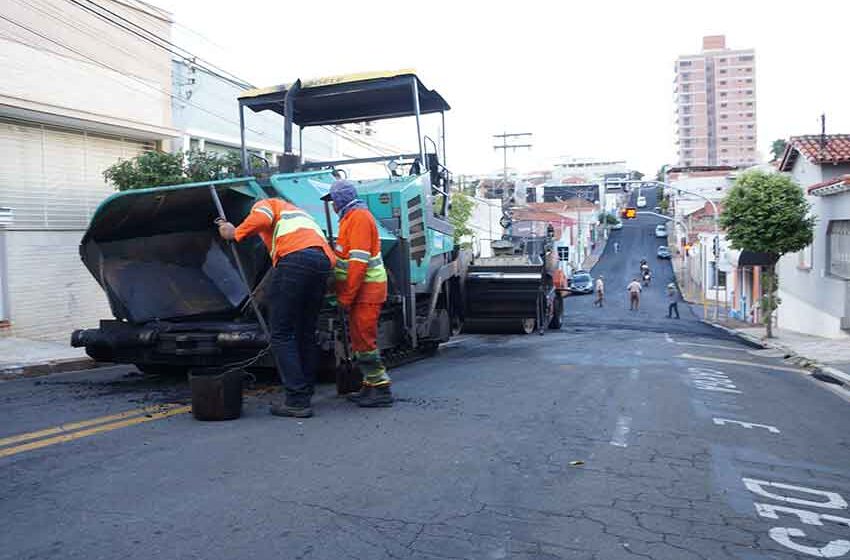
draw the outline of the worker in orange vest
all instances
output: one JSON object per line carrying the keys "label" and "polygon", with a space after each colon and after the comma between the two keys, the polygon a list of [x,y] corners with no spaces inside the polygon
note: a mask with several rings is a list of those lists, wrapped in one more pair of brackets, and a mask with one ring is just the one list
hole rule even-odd
{"label": "worker in orange vest", "polygon": [[380,241],[375,220],[363,201],[359,199],[355,185],[350,181],[344,180],[335,182],[322,200],[331,200],[335,211],[339,216],[339,234],[334,248],[337,258],[335,270],[337,301],[349,314],[349,324],[352,349],[357,366],[363,378],[360,392],[353,399],[360,407],[387,407],[392,405],[391,381],[382,362],[377,343],[378,322],[383,304],[387,297],[387,274],[382,261]]}
{"label": "worker in orange vest", "polygon": [[264,199],[255,204],[248,215],[237,228],[222,219],[217,220],[220,237],[238,242],[255,234],[259,235],[269,250],[274,267],[271,278],[271,314],[270,321],[271,339],[270,344],[285,391],[285,401],[272,404],[271,413],[277,416],[304,418],[312,416],[311,400],[314,390],[318,353],[316,342],[316,325],[326,290],[327,281],[333,269],[336,258],[326,239],[323,231],[310,215],[291,203],[278,199]]}

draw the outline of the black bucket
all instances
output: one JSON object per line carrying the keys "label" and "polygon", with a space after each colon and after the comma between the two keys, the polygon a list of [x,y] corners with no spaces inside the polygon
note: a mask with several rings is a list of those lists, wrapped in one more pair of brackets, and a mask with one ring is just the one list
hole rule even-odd
{"label": "black bucket", "polygon": [[193,369],[189,375],[192,399],[192,412],[195,419],[205,421],[233,420],[240,417],[242,408],[242,389],[243,373],[239,371],[224,372],[219,369]]}

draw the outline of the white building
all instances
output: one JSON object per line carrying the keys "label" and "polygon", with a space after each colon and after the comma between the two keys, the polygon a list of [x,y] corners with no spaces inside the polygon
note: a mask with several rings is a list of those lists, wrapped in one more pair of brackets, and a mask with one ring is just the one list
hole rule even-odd
{"label": "white building", "polygon": [[555,163],[552,178],[553,182],[558,183],[573,178],[577,178],[587,182],[591,182],[601,179],[605,174],[622,173],[627,173],[626,162],[623,160],[610,160],[593,158],[563,157],[561,160]]}
{"label": "white building", "polygon": [[850,340],[850,134],[834,134],[825,136],[811,135],[790,138],[780,164],[780,171],[787,172],[804,190],[813,215],[817,217],[813,242],[809,247],[795,254],[784,256],[777,265],[781,304],[778,309],[778,326],[794,331],[843,340]]}
{"label": "white building", "polygon": [[[171,55],[166,51],[100,17],[63,0],[43,0],[39,3],[5,2],[0,27],[0,189],[0,208],[10,208],[0,226],[0,311],[0,334],[65,342],[72,328],[95,326],[98,320],[111,315],[102,291],[79,260],[78,245],[91,216],[100,201],[114,191],[101,174],[121,158],[129,159],[180,135],[172,126]],[[144,2],[133,0],[103,0],[100,5],[168,40],[170,34],[170,15]]]}

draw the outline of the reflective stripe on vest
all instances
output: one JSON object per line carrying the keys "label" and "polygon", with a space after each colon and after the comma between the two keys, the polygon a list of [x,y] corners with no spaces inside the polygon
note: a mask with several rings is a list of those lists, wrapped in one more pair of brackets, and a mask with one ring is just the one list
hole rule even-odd
{"label": "reflective stripe on vest", "polygon": [[284,236],[295,232],[300,229],[307,229],[312,230],[317,233],[319,237],[324,238],[324,232],[313,219],[309,214],[299,210],[285,210],[280,212],[279,218],[274,230],[274,239],[272,251],[272,256],[274,256],[278,239]]}
{"label": "reflective stripe on vest", "polygon": [[345,281],[348,276],[349,261],[361,262],[367,265],[366,273],[364,278],[364,282],[387,282],[387,276],[382,257],[380,253],[374,256],[369,256],[368,251],[356,250],[350,250],[348,260],[338,257],[335,269],[335,278],[339,281]]}

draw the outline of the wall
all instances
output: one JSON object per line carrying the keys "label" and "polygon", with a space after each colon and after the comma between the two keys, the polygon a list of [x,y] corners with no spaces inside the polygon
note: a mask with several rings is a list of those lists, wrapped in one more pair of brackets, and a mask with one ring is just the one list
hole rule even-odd
{"label": "wall", "polygon": [[476,256],[486,257],[493,256],[490,247],[491,240],[498,240],[502,238],[503,230],[499,223],[502,216],[501,201],[497,200],[490,200],[474,198],[475,205],[469,223],[474,233],[474,238],[471,240],[473,244],[473,251]]}
{"label": "wall", "polygon": [[[5,276],[8,324],[3,324],[0,334],[67,343],[71,329],[96,325],[98,319],[111,317],[104,294],[80,262],[77,246],[97,205],[113,191],[101,175],[108,166],[155,148],[160,140],[178,135],[171,125],[171,75],[170,54],[159,47],[65,0],[41,0],[37,2],[14,1],[3,3],[3,16],[9,20],[0,20],[0,174],[0,207],[13,208],[13,221],[3,226],[0,253],[5,253]],[[170,15],[137,0],[104,0],[98,4],[168,40],[170,36]]]}
{"label": "wall", "polygon": [[[0,115],[15,108],[61,115],[90,122],[103,122],[147,132],[170,132],[171,110],[170,54],[72,4],[61,0],[43,0],[35,5],[12,1],[4,2],[4,16],[49,38],[44,38],[5,20],[0,20],[0,103]],[[170,21],[167,14],[136,2],[122,3],[106,0],[105,7],[143,26],[165,39],[170,36]],[[136,5],[139,9],[130,8],[127,4]]]}
{"label": "wall", "polygon": [[[850,219],[850,194],[843,193],[824,197],[807,196],[807,200],[812,204],[812,212],[817,218],[814,233],[814,240],[810,250],[811,268],[800,267],[800,255],[796,253],[783,256],[777,266],[780,282],[779,294],[782,302],[778,310],[778,323],[780,327],[806,333],[835,338],[844,338],[849,335],[840,328],[841,317],[850,315],[846,299],[847,281],[829,275],[827,259],[827,229],[830,220]],[[804,189],[808,186],[839,175],[850,173],[850,164],[821,166],[810,163],[802,156],[797,158],[790,174]]]}
{"label": "wall", "polygon": [[[173,105],[173,126],[179,129],[190,139],[202,138],[215,144],[236,148],[240,146],[238,96],[245,92],[245,88],[225,79],[193,66],[182,60],[172,60],[174,98]],[[250,150],[267,152],[265,157],[274,165],[274,156],[283,152],[284,118],[272,111],[257,113],[245,108],[246,142]],[[328,160],[335,158],[336,144],[334,135],[323,128],[308,128],[304,133],[304,157],[310,160]],[[184,139],[172,141],[172,150],[186,149]],[[298,131],[296,126],[293,132],[294,148],[298,147]]]}

